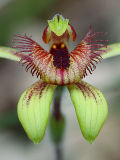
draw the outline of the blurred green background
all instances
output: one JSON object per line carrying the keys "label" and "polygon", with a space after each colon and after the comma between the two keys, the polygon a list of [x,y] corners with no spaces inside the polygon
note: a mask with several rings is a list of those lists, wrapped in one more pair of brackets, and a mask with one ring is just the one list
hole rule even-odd
{"label": "blurred green background", "polygon": [[[109,44],[117,42],[120,42],[120,0],[55,0],[0,0],[0,46],[11,46],[11,41],[15,33],[31,35],[33,39],[41,44],[47,50],[47,46],[42,41],[41,37],[44,29],[47,24],[47,19],[51,19],[56,13],[60,13],[65,17],[70,19],[70,22],[74,27],[77,33],[77,41],[73,44],[70,40],[70,49],[73,49],[75,46],[84,36],[88,32],[89,24],[92,24],[93,30],[98,31],[109,32],[105,39],[109,39]],[[120,160],[120,88],[120,56],[105,60],[100,64],[97,67],[93,74],[85,78],[84,80],[102,90],[108,101],[109,107],[109,116],[99,136],[92,145],[85,141],[81,134],[73,106],[68,93],[67,89],[65,89],[62,97],[62,111],[66,118],[66,127],[64,139],[62,146],[63,155],[61,160],[112,160]],[[17,63],[8,60],[0,59],[0,160],[48,160],[52,160],[56,159],[55,148],[50,139],[49,132],[49,125],[47,128],[45,136],[42,142],[36,146],[32,144],[26,136],[23,129],[20,124],[17,117],[16,108],[18,100],[22,92],[30,85],[37,80],[36,77],[32,77],[30,73],[26,73],[23,67]],[[52,104],[51,109],[52,111]]]}

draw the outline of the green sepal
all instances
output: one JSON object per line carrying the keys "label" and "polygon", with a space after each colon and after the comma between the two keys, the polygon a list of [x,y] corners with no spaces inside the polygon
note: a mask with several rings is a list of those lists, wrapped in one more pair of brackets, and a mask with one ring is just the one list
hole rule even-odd
{"label": "green sepal", "polygon": [[85,139],[91,143],[93,142],[98,135],[107,117],[108,111],[108,106],[105,98],[101,91],[94,87],[86,83],[81,81],[82,82],[77,83],[77,86],[76,84],[70,85],[68,87],[72,101],[74,105],[77,116],[81,131]]}
{"label": "green sepal", "polygon": [[15,61],[20,61],[20,55],[21,54],[17,55],[16,54],[17,51],[14,49],[6,47],[0,47],[0,58],[3,58]]}
{"label": "green sepal", "polygon": [[112,57],[120,55],[120,43],[114,43],[116,44],[111,44],[107,46],[107,49],[105,48],[99,48],[101,49],[99,50],[104,49],[107,51],[105,53],[104,51],[102,55],[101,55],[103,59],[111,58]]}
{"label": "green sepal", "polygon": [[[61,36],[66,30],[68,27],[69,19],[64,19],[63,16],[62,16],[58,14],[56,14],[53,18],[52,20],[48,20],[48,24],[50,28],[50,30],[56,34],[57,36]],[[58,19],[59,16],[59,21]]]}
{"label": "green sepal", "polygon": [[58,120],[55,119],[54,115],[52,115],[50,119],[50,132],[51,138],[54,143],[58,143],[62,141],[64,133],[65,127],[65,119],[63,115],[60,116],[62,117]]}
{"label": "green sepal", "polygon": [[36,144],[38,144],[42,139],[44,137],[45,131],[49,117],[50,107],[50,105],[52,101],[54,91],[56,87],[55,85],[46,84],[45,82],[39,81],[31,86],[30,88],[26,89],[20,98],[18,105],[17,112],[18,110],[18,117],[21,123],[29,138]]}

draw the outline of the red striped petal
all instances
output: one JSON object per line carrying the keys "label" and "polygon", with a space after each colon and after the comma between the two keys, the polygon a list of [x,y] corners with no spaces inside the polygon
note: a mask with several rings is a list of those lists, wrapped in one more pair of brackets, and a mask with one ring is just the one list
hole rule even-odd
{"label": "red striped petal", "polygon": [[68,31],[69,35],[73,42],[74,41],[76,40],[76,33],[72,25],[70,24],[69,23],[67,30],[68,28]]}
{"label": "red striped petal", "polygon": [[50,39],[51,33],[49,26],[47,26],[44,30],[42,37],[43,40],[46,44],[49,43]]}

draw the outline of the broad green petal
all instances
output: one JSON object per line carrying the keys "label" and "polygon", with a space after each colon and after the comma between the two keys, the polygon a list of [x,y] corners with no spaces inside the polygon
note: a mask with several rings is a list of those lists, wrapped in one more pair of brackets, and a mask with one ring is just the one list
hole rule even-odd
{"label": "broad green petal", "polygon": [[[52,20],[48,20],[48,24],[50,28],[50,30],[56,34],[57,36],[61,36],[66,30],[68,26],[69,20],[70,19],[66,19],[62,17],[64,16],[57,14],[53,17],[53,19]],[[59,16],[59,21],[58,19]]]}
{"label": "broad green petal", "polygon": [[50,109],[50,105],[52,100],[54,91],[56,87],[55,85],[51,85],[46,83],[42,81],[39,81],[32,85],[30,88],[26,89],[20,98],[19,102],[18,103],[18,116],[20,121],[28,136],[35,144],[39,143],[42,139],[45,133],[45,131],[47,124],[49,116]]}
{"label": "broad green petal", "polygon": [[68,87],[72,101],[74,105],[78,120],[82,133],[85,139],[91,143],[93,142],[98,135],[106,119],[108,112],[108,106],[105,98],[101,91],[94,87],[82,81],[76,84],[70,85]]}
{"label": "broad green petal", "polygon": [[120,55],[120,43],[114,43],[116,44],[112,44],[108,45],[107,50],[105,47],[106,52],[105,52],[101,55],[103,59],[111,58],[112,57]]}
{"label": "broad green petal", "polygon": [[14,49],[6,47],[0,47],[0,58],[10,59],[11,60],[15,61],[19,61],[21,57],[21,54],[16,54],[17,51]]}

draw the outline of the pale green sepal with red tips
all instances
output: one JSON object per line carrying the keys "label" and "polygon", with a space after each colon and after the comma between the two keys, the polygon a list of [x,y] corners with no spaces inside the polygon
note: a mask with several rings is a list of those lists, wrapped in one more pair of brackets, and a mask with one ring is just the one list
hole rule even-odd
{"label": "pale green sepal with red tips", "polygon": [[107,48],[108,49],[104,48],[99,48],[101,49],[99,50],[104,49],[107,50],[101,54],[103,55],[101,55],[103,59],[105,59],[113,57],[120,55],[120,43],[115,43],[108,45]]}
{"label": "pale green sepal with red tips", "polygon": [[18,112],[18,117],[25,131],[30,139],[36,144],[37,144],[41,141],[44,136],[46,128],[48,122],[50,109],[50,105],[52,101],[53,95],[56,88],[56,86],[54,85],[46,84],[46,83],[42,81],[38,81],[38,82],[34,84],[29,88],[25,90],[21,96],[19,101],[17,110]]}
{"label": "pale green sepal with red tips", "polygon": [[76,84],[70,85],[68,87],[72,101],[74,105],[77,116],[81,131],[85,139],[90,143],[92,143],[98,135],[107,117],[108,113],[108,106],[105,98],[101,91],[94,87],[82,81]]}
{"label": "pale green sepal with red tips", "polygon": [[50,28],[50,30],[56,34],[57,36],[61,36],[63,33],[64,35],[64,33],[67,29],[68,27],[69,19],[66,19],[62,17],[64,16],[57,14],[53,17],[53,19],[52,20],[48,20],[48,24]]}
{"label": "pale green sepal with red tips", "polygon": [[16,50],[11,48],[5,47],[0,46],[0,58],[3,58],[15,61],[19,61],[20,59],[20,54],[17,55],[16,53],[17,51]]}

